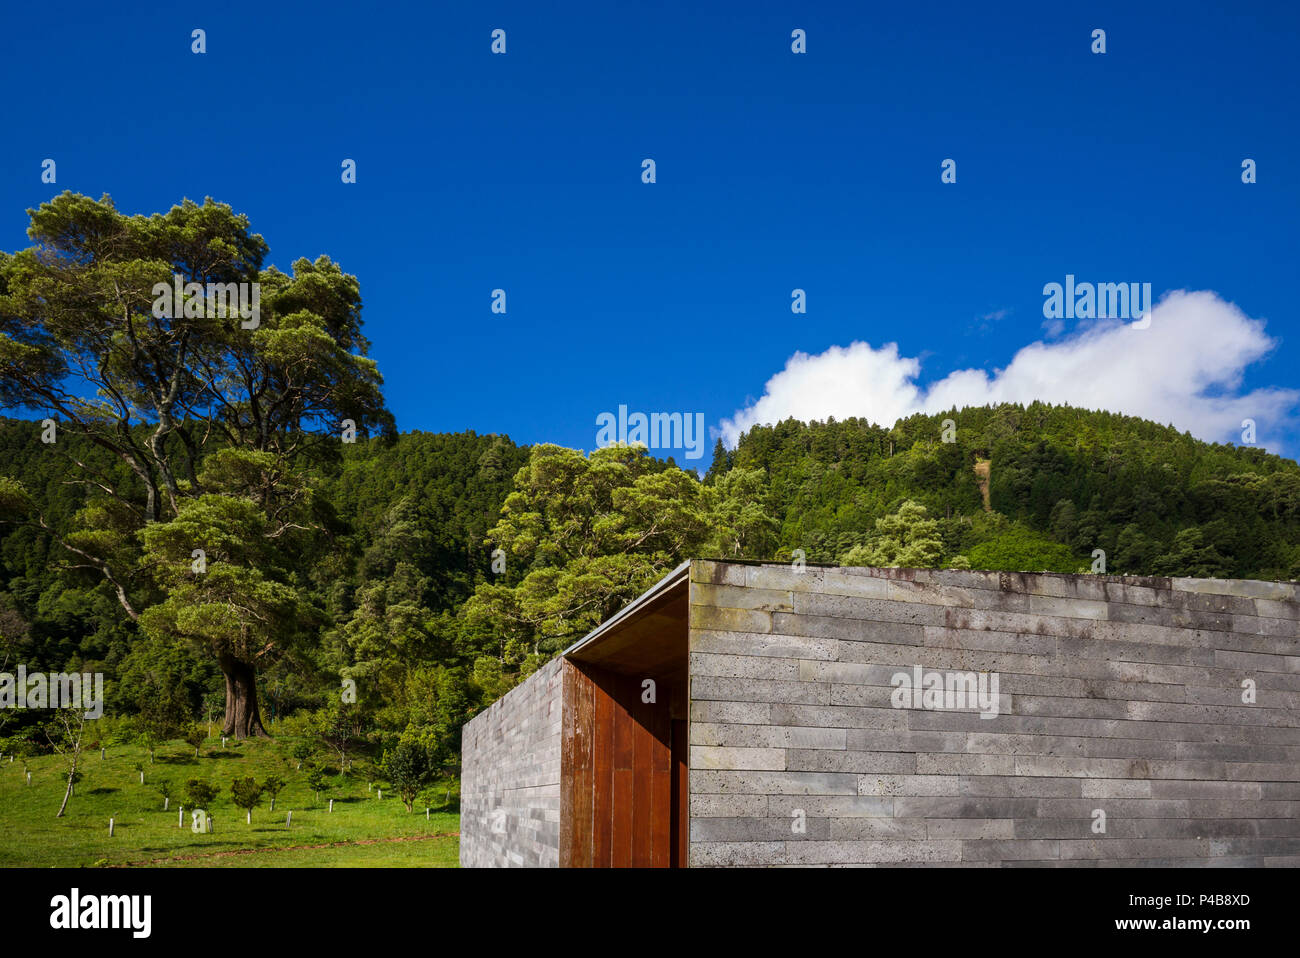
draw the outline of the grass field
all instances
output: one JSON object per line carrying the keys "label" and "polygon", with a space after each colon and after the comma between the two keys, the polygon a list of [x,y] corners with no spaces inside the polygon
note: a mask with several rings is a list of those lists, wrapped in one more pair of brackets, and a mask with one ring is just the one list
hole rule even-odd
{"label": "grass field", "polygon": [[[147,750],[132,746],[109,747],[103,761],[98,751],[82,753],[81,778],[62,818],[55,818],[66,787],[64,760],[58,756],[28,758],[31,785],[27,785],[22,759],[0,761],[0,867],[99,866],[231,867],[455,867],[458,861],[458,816],[454,810],[408,813],[395,792],[385,792],[381,801],[365,781],[336,776],[327,795],[335,799],[333,813],[326,811],[327,801],[314,798],[295,760],[286,760],[294,738],[222,744],[209,739],[196,759],[192,747],[177,741],[158,746],[151,766]],[[192,777],[208,781],[220,790],[209,809],[214,825],[212,834],[194,834],[186,811],[184,828],[178,827],[178,805],[183,803],[183,784]],[[230,780],[251,775],[260,782],[273,773],[287,782],[271,812],[265,795],[253,810],[251,826],[231,799]],[[154,785],[164,778],[173,785],[169,812]],[[135,763],[143,764],[146,784],[141,785]],[[109,817],[114,819],[114,837],[108,835]],[[292,827],[285,825],[288,811],[293,810]]]}

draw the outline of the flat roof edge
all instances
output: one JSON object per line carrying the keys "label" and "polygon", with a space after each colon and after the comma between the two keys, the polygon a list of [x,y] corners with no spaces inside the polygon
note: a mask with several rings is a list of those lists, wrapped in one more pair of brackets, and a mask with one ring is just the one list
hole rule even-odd
{"label": "flat roof edge", "polygon": [[[1295,602],[1300,600],[1300,583],[1277,580],[1266,580],[1133,576],[1084,573],[1010,572],[999,570],[971,570],[877,567],[855,567],[807,562],[806,567],[893,579],[912,579],[918,575],[952,580],[938,583],[960,586],[963,579],[984,580],[994,576],[1000,581],[1005,577],[1041,577],[1140,586],[1162,590],[1234,595]],[[755,567],[769,566],[784,567],[790,564],[780,560],[756,560],[732,558],[697,558],[684,560],[656,583],[609,618],[560,653],[567,658],[581,651],[610,632],[620,627],[650,604],[689,579],[690,567],[694,561]]]}
{"label": "flat roof edge", "polygon": [[685,560],[652,586],[610,618],[564,650],[561,655],[566,658],[580,651],[650,603],[688,578],[691,559]]}

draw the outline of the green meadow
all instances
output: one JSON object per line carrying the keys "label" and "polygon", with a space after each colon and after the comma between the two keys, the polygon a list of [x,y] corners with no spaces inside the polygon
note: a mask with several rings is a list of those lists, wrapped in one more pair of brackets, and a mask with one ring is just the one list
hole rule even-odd
{"label": "green meadow", "polygon": [[[138,746],[108,747],[102,760],[98,750],[83,752],[78,768],[82,773],[62,819],[56,816],[66,788],[66,761],[57,755],[0,760],[0,867],[455,867],[458,862],[458,817],[454,790],[447,801],[439,789],[427,814],[423,803],[409,814],[395,791],[383,790],[360,775],[333,774],[319,797],[308,788],[306,771],[288,754],[296,739],[229,741],[207,740],[196,759],[193,747],[174,741],[156,747],[152,765],[148,751]],[[188,809],[181,828],[177,821],[188,779],[206,780],[220,791],[207,810],[213,821],[212,833],[193,833]],[[264,794],[253,809],[251,825],[231,797],[231,780],[251,776],[260,783],[273,774],[286,782],[272,809]],[[169,811],[156,787],[164,779],[172,783]]]}

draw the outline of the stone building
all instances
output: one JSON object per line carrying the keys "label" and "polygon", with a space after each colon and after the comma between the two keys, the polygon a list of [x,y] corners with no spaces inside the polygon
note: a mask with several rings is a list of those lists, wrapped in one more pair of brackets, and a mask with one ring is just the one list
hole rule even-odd
{"label": "stone building", "polygon": [[919,865],[929,866],[1298,865],[1300,858],[1300,589],[1294,583],[898,569],[834,568],[691,560],[468,723],[463,730],[462,865],[619,866]]}

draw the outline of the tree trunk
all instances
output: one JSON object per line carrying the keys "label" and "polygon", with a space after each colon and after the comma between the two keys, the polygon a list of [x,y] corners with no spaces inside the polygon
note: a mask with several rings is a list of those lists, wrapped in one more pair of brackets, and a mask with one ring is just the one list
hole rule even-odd
{"label": "tree trunk", "polygon": [[225,676],[226,684],[226,705],[222,735],[241,739],[253,737],[271,738],[262,725],[258,704],[256,685],[256,671],[253,666],[227,655],[218,656],[218,663]]}
{"label": "tree trunk", "polygon": [[69,799],[73,793],[74,785],[72,775],[75,771],[75,763],[71,772],[68,776],[68,781],[62,803],[58,812],[55,818],[60,818],[64,815]]}
{"label": "tree trunk", "polygon": [[[75,725],[66,712],[63,712],[62,722],[70,744],[70,763],[67,774],[67,787],[59,810],[55,818],[62,818],[64,814],[70,798],[75,795],[75,783],[85,722],[84,713],[79,712],[75,713],[77,717]],[[28,773],[28,785],[30,785],[30,773]],[[74,726],[76,731],[74,736],[73,731]]]}

